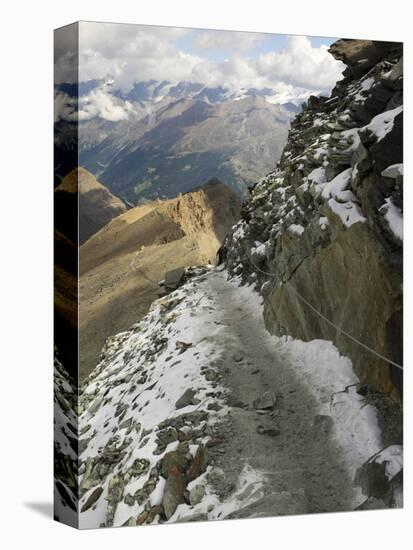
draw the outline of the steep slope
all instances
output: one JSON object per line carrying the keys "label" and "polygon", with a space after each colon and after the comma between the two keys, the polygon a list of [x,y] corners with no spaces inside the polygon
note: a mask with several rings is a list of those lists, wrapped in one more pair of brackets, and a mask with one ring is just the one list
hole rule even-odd
{"label": "steep slope", "polygon": [[238,197],[217,179],[212,181],[192,192],[167,201],[157,201],[131,209],[113,220],[80,247],[80,371],[82,379],[96,364],[99,353],[107,337],[127,328],[143,316],[159,293],[159,283],[168,271],[178,267],[214,263],[217,251],[231,227],[239,218],[240,206]]}
{"label": "steep slope", "polygon": [[[113,218],[121,214],[127,210],[125,203],[120,199],[112,194],[105,186],[98,182],[94,176],[85,169],[80,167],[69,173],[55,189],[56,199],[65,202],[78,203],[79,219],[79,243],[82,244],[92,235],[105,225]],[[76,205],[69,210],[72,212],[76,211]]]}
{"label": "steep slope", "polygon": [[277,169],[255,185],[251,198],[243,207],[242,219],[227,240],[222,254],[232,275],[241,275],[244,281],[253,282],[265,297],[265,319],[267,328],[274,334],[287,334],[307,341],[316,338],[332,340],[341,351],[352,359],[354,368],[362,381],[394,397],[400,396],[402,387],[402,277],[403,72],[401,44],[351,40],[340,40],[330,47],[331,53],[348,65],[343,80],[336,85],[330,98],[310,97],[306,106],[293,122],[287,144]]}

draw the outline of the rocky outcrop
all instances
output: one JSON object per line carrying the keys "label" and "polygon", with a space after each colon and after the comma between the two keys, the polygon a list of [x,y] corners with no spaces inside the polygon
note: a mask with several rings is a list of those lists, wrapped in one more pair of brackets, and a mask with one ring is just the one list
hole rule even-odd
{"label": "rocky outcrop", "polygon": [[255,284],[264,297],[264,315],[269,332],[281,335],[287,334],[307,341],[315,338],[332,339],[340,351],[350,357],[359,379],[397,399],[402,394],[402,371],[354,341],[347,334],[395,363],[402,364],[402,260],[403,160],[402,156],[403,108],[402,44],[354,40],[340,40],[330,47],[331,54],[347,64],[343,80],[339,81],[329,97],[311,97],[292,123],[287,144],[276,170],[259,181],[251,190],[251,198],[243,205],[242,218],[226,241],[220,255],[227,263],[231,276],[239,276],[246,282]]}

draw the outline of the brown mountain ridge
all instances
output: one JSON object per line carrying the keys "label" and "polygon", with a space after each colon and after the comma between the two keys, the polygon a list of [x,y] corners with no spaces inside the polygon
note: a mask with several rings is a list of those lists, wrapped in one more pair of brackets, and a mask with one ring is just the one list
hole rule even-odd
{"label": "brown mountain ridge", "polygon": [[225,236],[240,216],[240,201],[236,194],[219,181],[215,179],[189,193],[164,201],[157,200],[128,210],[112,220],[84,243],[80,248],[80,298],[79,321],[80,343],[80,377],[84,378],[97,364],[99,353],[107,337],[126,329],[141,318],[148,310],[151,304],[159,295],[159,281],[164,278],[166,272],[179,267],[215,263],[217,251],[223,242]]}

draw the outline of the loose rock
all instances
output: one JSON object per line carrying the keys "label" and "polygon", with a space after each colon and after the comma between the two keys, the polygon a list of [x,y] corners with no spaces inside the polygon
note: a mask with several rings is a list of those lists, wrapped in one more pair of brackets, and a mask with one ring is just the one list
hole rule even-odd
{"label": "loose rock", "polygon": [[254,400],[253,404],[254,408],[258,410],[259,409],[263,410],[268,409],[273,409],[276,404],[276,397],[274,393],[270,391],[268,391],[263,393],[260,397],[255,400]]}

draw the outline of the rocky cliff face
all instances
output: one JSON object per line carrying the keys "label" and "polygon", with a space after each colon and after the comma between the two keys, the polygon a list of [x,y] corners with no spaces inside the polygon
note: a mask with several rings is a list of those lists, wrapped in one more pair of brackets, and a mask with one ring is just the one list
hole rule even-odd
{"label": "rocky cliff face", "polygon": [[264,314],[267,327],[272,333],[289,335],[306,341],[318,338],[333,340],[341,352],[351,358],[356,372],[362,381],[394,397],[401,396],[401,370],[349,338],[343,331],[397,364],[402,364],[402,275],[403,83],[402,44],[341,39],[329,48],[332,55],[347,65],[343,80],[338,82],[330,97],[310,97],[306,105],[293,121],[285,149],[276,169],[253,186],[251,197],[243,206],[242,218],[226,241],[222,253],[231,275],[241,275],[245,282],[254,283],[264,297]]}

